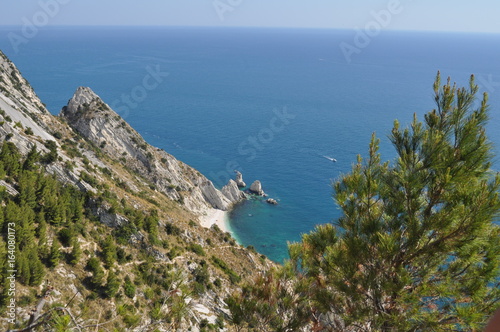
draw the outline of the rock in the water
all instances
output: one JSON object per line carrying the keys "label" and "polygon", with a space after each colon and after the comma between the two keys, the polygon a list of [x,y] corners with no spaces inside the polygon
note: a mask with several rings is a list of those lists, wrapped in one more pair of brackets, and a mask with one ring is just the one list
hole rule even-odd
{"label": "rock in the water", "polygon": [[233,180],[231,179],[226,186],[223,187],[221,191],[224,195],[227,198],[232,202],[237,202],[245,198],[245,193],[239,190],[237,183]]}
{"label": "rock in the water", "polygon": [[242,174],[238,171],[236,169],[235,174],[236,172],[236,177],[235,181],[237,185],[237,186],[241,188],[246,187],[246,183],[244,182],[242,178]]}
{"label": "rock in the water", "polygon": [[278,203],[275,199],[269,198],[265,201],[268,203],[274,205],[278,205]]}
{"label": "rock in the water", "polygon": [[261,181],[257,180],[253,182],[250,188],[250,192],[254,193],[258,195],[263,196],[265,195],[264,191],[262,189]]}

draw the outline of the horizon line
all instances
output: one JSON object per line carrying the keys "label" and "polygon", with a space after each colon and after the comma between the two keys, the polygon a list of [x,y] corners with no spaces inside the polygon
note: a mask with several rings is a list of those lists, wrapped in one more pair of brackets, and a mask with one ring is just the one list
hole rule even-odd
{"label": "horizon line", "polygon": [[[60,24],[55,24],[36,28],[40,29],[61,28],[197,28],[220,29],[265,29],[288,30],[321,30],[344,31],[356,31],[356,28],[332,27],[314,27],[280,26],[237,26],[197,25],[137,25],[115,24],[108,24],[110,25],[102,24],[89,25],[79,24],[70,24],[66,25]],[[406,29],[382,29],[381,32],[410,32],[433,33],[446,33],[469,34],[482,34],[499,35],[500,32],[484,31],[470,31],[448,30]],[[0,24],[0,28],[22,28],[24,25]]]}

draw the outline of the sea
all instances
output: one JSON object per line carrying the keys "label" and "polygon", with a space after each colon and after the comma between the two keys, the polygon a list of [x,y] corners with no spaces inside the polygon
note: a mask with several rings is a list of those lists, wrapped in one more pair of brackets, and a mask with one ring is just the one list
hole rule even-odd
{"label": "sea", "polygon": [[[415,115],[420,119],[435,107],[432,86],[437,72],[461,86],[467,85],[470,75],[474,74],[482,92],[488,92],[491,111],[488,133],[498,156],[500,142],[500,35],[463,33],[388,31],[362,36],[360,31],[307,29],[168,27],[50,27],[27,32],[21,27],[0,26],[0,49],[18,66],[52,114],[57,114],[79,86],[89,86],[125,119],[151,144],[163,149],[203,173],[220,188],[240,170],[247,185],[258,179],[269,197],[277,200],[279,205],[269,205],[261,198],[252,198],[236,206],[229,215],[229,227],[234,237],[244,246],[251,246],[274,261],[283,262],[288,256],[287,243],[297,241],[317,225],[336,221],[341,214],[332,197],[332,182],[350,171],[358,156],[366,156],[371,135],[375,132],[380,141],[381,160],[393,160],[395,153],[387,137],[396,119],[405,127]],[[499,159],[495,156],[494,167],[500,169]]]}

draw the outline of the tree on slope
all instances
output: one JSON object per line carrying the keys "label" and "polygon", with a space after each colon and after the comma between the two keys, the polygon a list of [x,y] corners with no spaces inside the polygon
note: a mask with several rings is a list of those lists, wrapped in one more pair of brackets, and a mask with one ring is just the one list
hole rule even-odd
{"label": "tree on slope", "polygon": [[495,223],[500,207],[499,193],[500,177],[490,169],[492,157],[491,146],[485,134],[485,126],[488,119],[487,95],[485,94],[479,106],[474,109],[475,95],[478,89],[472,75],[469,88],[458,88],[449,81],[441,88],[439,72],[434,85],[436,109],[426,115],[424,124],[414,119],[409,128],[401,129],[396,120],[390,138],[398,156],[393,164],[381,163],[376,138],[372,137],[367,160],[359,158],[351,173],[344,176],[335,183],[335,199],[344,214],[334,225],[320,226],[299,243],[290,246],[291,258],[303,275],[314,284],[310,295],[315,309],[329,317],[334,317],[347,327],[362,330],[465,330],[481,328],[498,304],[500,292],[498,287],[500,254],[499,228]]}
{"label": "tree on slope", "polygon": [[419,122],[416,117],[408,128],[401,129],[396,120],[390,138],[398,156],[393,163],[382,163],[378,150],[379,140],[373,135],[370,145],[368,157],[364,160],[360,157],[350,173],[343,176],[334,184],[334,197],[343,214],[334,224],[320,225],[309,234],[304,235],[301,242],[289,246],[291,260],[296,272],[296,291],[309,300],[310,316],[302,325],[311,324],[315,330],[350,331],[401,331],[442,330],[461,331],[482,329],[500,303],[500,232],[497,224],[500,208],[499,192],[500,176],[491,170],[492,149],[484,131],[488,116],[487,94],[476,107],[475,98],[478,88],[472,76],[468,88],[458,88],[449,81],[442,87],[439,72],[434,85],[436,109],[426,114],[424,123]]}

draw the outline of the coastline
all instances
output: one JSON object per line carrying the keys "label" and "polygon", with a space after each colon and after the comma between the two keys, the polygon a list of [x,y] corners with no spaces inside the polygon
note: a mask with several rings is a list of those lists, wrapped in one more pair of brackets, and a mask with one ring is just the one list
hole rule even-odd
{"label": "coastline", "polygon": [[207,210],[205,215],[200,217],[200,225],[206,228],[210,228],[214,223],[224,232],[228,232],[232,234],[232,232],[229,226],[229,212],[212,208]]}

